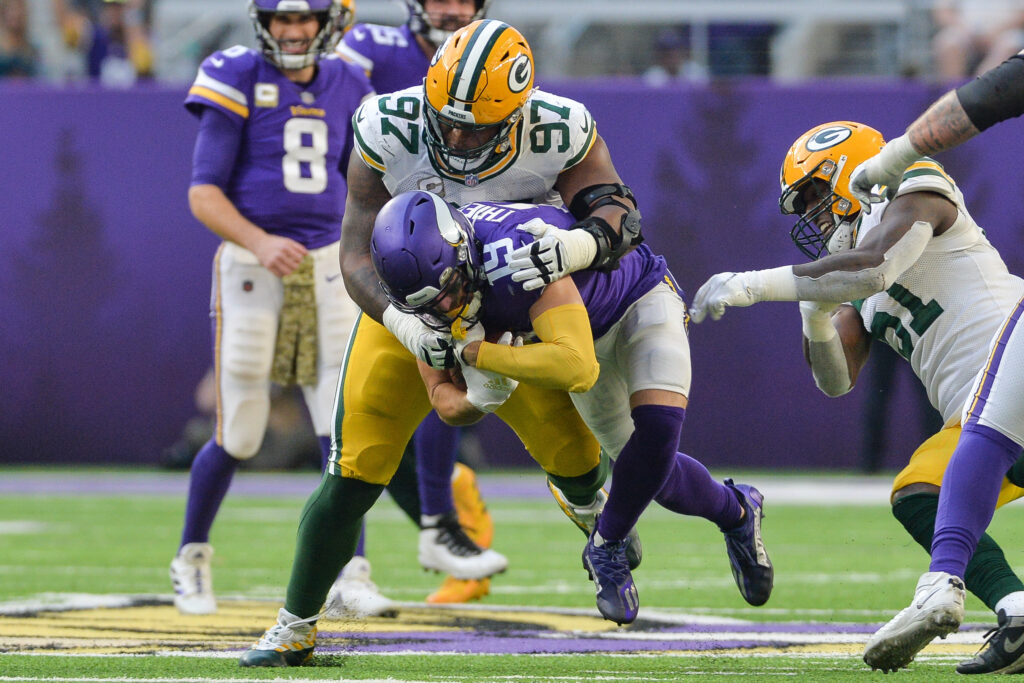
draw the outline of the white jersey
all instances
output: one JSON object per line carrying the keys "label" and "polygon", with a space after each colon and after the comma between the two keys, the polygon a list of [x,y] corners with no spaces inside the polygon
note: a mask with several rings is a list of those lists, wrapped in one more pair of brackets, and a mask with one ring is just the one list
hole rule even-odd
{"label": "white jersey", "polygon": [[[936,162],[926,158],[907,169],[896,196],[918,191],[936,192],[955,203],[959,216],[944,234],[932,238],[922,255],[886,290],[854,304],[860,311],[867,331],[875,338],[885,342],[910,361],[914,372],[925,386],[930,402],[941,414],[946,425],[957,424],[975,378],[986,361],[990,341],[1007,315],[1024,293],[1024,281],[1009,273],[1002,258],[967,211],[961,191]],[[887,204],[883,204],[859,220],[857,239],[861,239],[880,222]]]}
{"label": "white jersey", "polygon": [[517,201],[535,203],[560,204],[560,199],[553,189],[559,173],[574,166],[584,158],[596,141],[596,126],[587,109],[576,101],[535,90],[524,105],[523,117],[511,136],[511,150],[494,163],[485,168],[461,175],[442,170],[436,163],[425,142],[422,85],[368,99],[360,106],[353,119],[357,149],[363,161],[382,176],[383,182],[393,196],[412,189],[432,192],[459,206],[478,201]]}

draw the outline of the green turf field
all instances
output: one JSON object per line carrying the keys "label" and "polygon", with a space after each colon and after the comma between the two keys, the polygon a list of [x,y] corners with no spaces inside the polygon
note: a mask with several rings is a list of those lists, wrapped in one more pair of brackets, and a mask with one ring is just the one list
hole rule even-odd
{"label": "green turf field", "polygon": [[[214,580],[222,612],[215,617],[181,618],[171,606],[166,568],[177,545],[184,505],[183,474],[157,475],[172,491],[137,491],[137,477],[125,484],[126,495],[80,492],[49,495],[16,483],[29,474],[38,488],[38,470],[0,472],[0,578],[0,680],[244,681],[272,678],[419,681],[740,680],[864,680],[882,675],[868,671],[859,658],[871,624],[880,624],[907,604],[918,575],[927,568],[926,554],[906,536],[885,505],[883,479],[868,480],[867,505],[772,501],[772,485],[793,484],[784,478],[753,474],[737,479],[761,484],[767,493],[764,533],[776,570],[776,588],[768,605],[754,609],[742,601],[730,575],[721,534],[707,521],[677,517],[659,508],[650,508],[639,526],[645,549],[643,566],[634,573],[641,601],[641,623],[620,630],[597,617],[591,585],[578,560],[584,538],[548,499],[487,497],[497,528],[494,547],[509,556],[510,570],[493,580],[491,595],[475,610],[428,610],[420,603],[441,579],[418,568],[414,527],[386,497],[370,512],[368,551],[375,581],[390,598],[408,603],[398,619],[357,623],[323,622],[325,649],[310,666],[283,671],[253,671],[236,667],[237,653],[273,621],[287,582],[297,520],[305,496],[295,494],[297,480],[315,485],[316,474],[239,474],[239,480],[290,483],[288,496],[229,495],[214,530]],[[967,627],[947,643],[928,648],[897,680],[916,681],[953,680],[953,665],[977,648],[992,617],[981,603],[969,597]],[[497,642],[518,643],[526,623],[545,644],[597,633],[605,643],[652,641],[651,648],[622,651],[600,645],[594,653],[460,653],[463,644],[494,636]],[[1018,563],[1024,532],[1022,508],[1000,509],[990,533],[1002,543],[1012,564]],[[709,650],[663,647],[666,638],[712,638],[715,629],[755,633],[757,644]],[[459,634],[448,646],[438,648],[422,638],[385,652],[372,649],[382,642],[376,631]],[[826,477],[800,480],[801,487],[856,488],[864,479]],[[543,481],[533,473],[483,476],[484,485]],[[771,633],[803,629],[794,642]],[[836,640],[820,635],[841,627],[847,631]],[[695,635],[678,635],[695,624],[708,624]],[[108,486],[123,474],[102,473]],[[56,613],[46,608],[63,605],[78,608]],[[54,472],[55,483],[77,475]]]}

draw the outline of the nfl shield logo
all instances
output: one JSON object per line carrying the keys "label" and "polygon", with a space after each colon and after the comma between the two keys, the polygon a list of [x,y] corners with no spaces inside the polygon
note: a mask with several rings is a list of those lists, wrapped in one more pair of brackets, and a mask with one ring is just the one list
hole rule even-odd
{"label": "nfl shield logo", "polygon": [[465,184],[469,187],[474,187],[478,185],[480,181],[479,181],[478,177],[473,174],[466,175]]}

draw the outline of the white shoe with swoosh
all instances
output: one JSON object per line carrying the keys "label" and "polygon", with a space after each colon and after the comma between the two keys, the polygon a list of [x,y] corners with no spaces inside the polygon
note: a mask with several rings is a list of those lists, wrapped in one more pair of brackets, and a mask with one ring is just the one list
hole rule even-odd
{"label": "white shoe with swoosh", "polygon": [[950,633],[958,630],[964,616],[965,589],[962,579],[945,572],[929,572],[922,575],[918,581],[913,602],[882,627],[869,639],[862,659],[873,669],[879,669],[886,672],[906,667],[920,651],[936,637],[944,638]]}

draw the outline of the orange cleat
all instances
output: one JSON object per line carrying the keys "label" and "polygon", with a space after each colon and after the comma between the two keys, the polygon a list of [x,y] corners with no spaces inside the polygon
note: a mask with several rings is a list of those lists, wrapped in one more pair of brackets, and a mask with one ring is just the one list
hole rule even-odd
{"label": "orange cleat", "polygon": [[489,594],[490,578],[479,580],[462,580],[448,575],[439,588],[426,598],[426,602],[434,604],[453,603],[464,603],[481,599]]}

